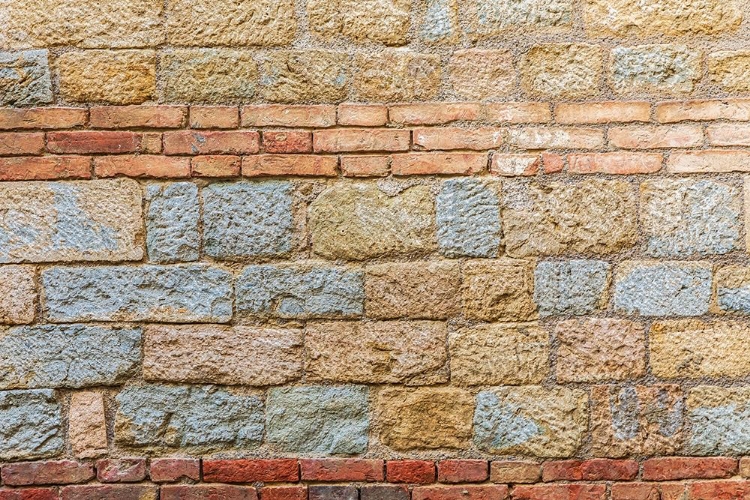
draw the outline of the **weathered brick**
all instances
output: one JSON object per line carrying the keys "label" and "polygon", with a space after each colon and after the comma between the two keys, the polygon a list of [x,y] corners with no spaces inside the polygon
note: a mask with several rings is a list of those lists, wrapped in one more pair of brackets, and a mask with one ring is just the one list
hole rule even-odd
{"label": "weathered brick", "polygon": [[343,101],[347,96],[350,79],[350,57],[347,53],[322,50],[293,50],[272,52],[260,57],[260,78],[259,93],[264,100],[283,103],[312,102],[322,103]]}
{"label": "weathered brick", "polygon": [[93,465],[70,460],[57,461],[14,463],[4,465],[2,469],[2,480],[4,485],[11,486],[22,486],[51,484],[55,485],[85,483],[95,477]]}
{"label": "weathered brick", "polygon": [[509,144],[521,149],[598,149],[604,146],[604,137],[603,130],[595,128],[577,127],[524,127],[526,128],[511,129],[508,133]]}
{"label": "weathered brick", "polygon": [[147,186],[146,195],[148,206],[146,213],[146,242],[150,262],[167,263],[198,260],[199,256],[200,235],[198,229],[200,214],[200,209],[198,201],[198,188],[194,183],[154,184]]}
{"label": "weathered brick", "polygon": [[[53,95],[50,70],[48,60],[49,52],[45,50],[28,50],[15,52],[0,51],[0,105],[9,106],[22,106],[46,104],[53,102]],[[0,10],[0,17],[7,6],[3,6]],[[5,45],[1,42],[4,35],[0,34],[0,46]],[[8,28],[7,24],[3,27]]]}
{"label": "weathered brick", "polygon": [[648,459],[643,462],[643,479],[651,481],[665,481],[687,479],[701,479],[724,478],[733,476],[737,471],[738,464],[737,459],[722,457],[703,457],[699,458],[679,457],[659,457]]}
{"label": "weathered brick", "polygon": [[222,500],[258,500],[256,488],[252,486],[210,485],[201,485],[165,485],[160,488],[160,500],[211,500],[219,498]]}
{"label": "weathered brick", "polygon": [[426,486],[416,487],[412,493],[412,500],[449,500],[457,498],[464,500],[504,500],[508,498],[509,490],[506,485],[468,485],[464,486]]}
{"label": "weathered brick", "polygon": [[244,106],[241,110],[241,126],[246,127],[329,127],[336,124],[336,107],[329,105],[257,105],[255,106]]}
{"label": "weathered brick", "polygon": [[565,166],[565,159],[563,155],[554,153],[543,153],[541,154],[543,165],[543,170],[544,174],[560,173],[564,170]]}
{"label": "weathered brick", "polygon": [[535,45],[523,56],[520,65],[520,76],[522,89],[529,95],[534,97],[575,98],[598,94],[602,71],[602,54],[599,46],[584,44],[556,44]]}
{"label": "weathered brick", "polygon": [[61,454],[64,450],[64,431],[62,427],[62,410],[60,405],[55,399],[53,390],[48,389],[39,389],[35,390],[22,390],[0,391],[0,459],[4,461],[13,461],[46,458]]}
{"label": "weathered brick", "polygon": [[307,131],[263,131],[263,148],[265,153],[299,153],[312,152],[312,133]]}
{"label": "weathered brick", "polygon": [[657,483],[635,482],[633,483],[614,483],[611,487],[611,500],[658,500],[661,498],[660,485]]}
{"label": "weathered brick", "polygon": [[709,144],[713,146],[745,146],[750,145],[750,127],[746,124],[730,124],[721,123],[710,125],[705,129]]}
{"label": "weathered brick", "polygon": [[398,129],[333,129],[315,131],[313,139],[313,147],[316,152],[332,153],[347,152],[399,151],[405,151],[409,149],[411,136],[410,131]]}
{"label": "weathered brick", "polygon": [[521,485],[514,488],[513,493],[514,500],[566,500],[570,499],[581,500],[604,500],[607,498],[606,485],[602,484],[569,484],[565,485]]}
{"label": "weathered brick", "polygon": [[96,464],[97,476],[98,481],[105,483],[138,482],[145,480],[147,474],[145,458],[118,458],[116,459],[105,459],[97,460]]}
{"label": "weathered brick", "polygon": [[667,171],[670,173],[709,173],[732,172],[746,172],[750,171],[750,152],[743,150],[712,150],[682,152],[676,151],[671,154],[667,162]]}
{"label": "weathered brick", "polygon": [[532,176],[538,174],[542,166],[542,158],[537,154],[504,154],[495,152],[492,155],[490,166],[490,173],[496,175],[509,177],[520,176]]}
{"label": "weathered brick", "polygon": [[90,108],[90,124],[92,128],[112,128],[116,129],[129,128],[178,128],[184,125],[188,108],[179,106],[98,106]]}
{"label": "weathered brick", "polygon": [[614,101],[604,102],[570,103],[560,103],[555,105],[555,115],[557,123],[566,124],[595,124],[637,122],[649,122],[651,106],[649,102],[641,101],[622,102]]}
{"label": "weathered brick", "polygon": [[404,45],[407,41],[407,35],[411,24],[410,20],[411,4],[409,0],[307,0],[307,13],[312,33],[328,41],[335,41],[340,37],[344,37],[358,43],[369,42],[378,42],[388,45]]}
{"label": "weathered brick", "polygon": [[750,52],[743,50],[737,51],[720,51],[709,54],[708,59],[708,70],[709,76],[712,82],[718,85],[725,91],[735,93],[742,93],[747,92],[750,88],[747,81],[747,75],[750,70]]}
{"label": "weathered brick", "polygon": [[272,155],[256,155],[242,157],[242,175],[246,177],[277,176],[314,176],[333,177],[337,176],[338,160],[336,156],[304,155],[296,154],[276,154]]}
{"label": "weathered brick", "polygon": [[514,103],[492,103],[483,105],[485,117],[486,121],[494,123],[545,123],[551,121],[552,117],[551,109],[549,103],[529,102],[520,102]]}
{"label": "weathered brick", "polygon": [[610,142],[614,147],[626,149],[684,148],[701,146],[703,142],[703,132],[701,127],[697,125],[681,124],[682,125],[634,126],[627,126],[609,127],[608,136]]}
{"label": "weathered brick", "polygon": [[511,483],[518,484],[539,482],[541,475],[541,465],[535,462],[515,461],[492,461],[490,464],[490,481],[497,483]]}
{"label": "weathered brick", "polygon": [[604,261],[590,260],[571,260],[567,261],[544,261],[537,264],[535,272],[534,299],[539,309],[540,316],[567,315],[581,315],[590,314],[606,305],[606,293],[610,278],[610,265]]}
{"label": "weathered brick", "polygon": [[94,171],[98,177],[114,177],[120,175],[125,175],[131,177],[154,178],[184,178],[190,176],[190,159],[182,157],[168,157],[157,155],[125,155],[121,156],[103,156],[94,158]]}
{"label": "weathered brick", "polygon": [[469,129],[449,127],[443,128],[433,128],[417,129],[413,131],[414,149],[435,150],[450,150],[463,149],[483,151],[500,147],[504,142],[506,133],[503,129],[495,128],[487,128]]}
{"label": "weathered brick", "polygon": [[4,108],[0,109],[0,129],[4,130],[15,129],[58,129],[73,128],[81,126],[86,123],[88,112],[87,108],[53,107],[44,107],[42,108]]}
{"label": "weathered brick", "polygon": [[431,175],[435,174],[452,175],[469,175],[479,173],[486,169],[487,161],[487,154],[469,153],[409,153],[405,154],[397,154],[392,156],[391,170],[394,175]]}
{"label": "weathered brick", "polygon": [[471,319],[489,321],[507,321],[514,322],[530,320],[537,317],[536,305],[533,300],[533,267],[526,262],[508,259],[499,261],[483,260],[468,261],[464,264],[462,289],[463,307],[465,316]]}
{"label": "weathered brick", "polygon": [[723,266],[717,270],[715,279],[716,285],[716,307],[718,311],[736,313],[746,313],[750,312],[750,301],[748,298],[748,291],[750,291],[750,269],[744,266],[733,266]]}
{"label": "weathered brick", "polygon": [[664,123],[671,123],[683,121],[704,121],[722,119],[732,121],[745,121],[750,120],[750,99],[723,99],[721,100],[690,100],[658,103],[655,108],[655,117],[657,121]]}
{"label": "weathered brick", "polygon": [[389,107],[389,121],[396,124],[409,125],[433,125],[444,124],[456,121],[472,121],[480,119],[482,114],[482,108],[480,104],[476,103],[415,103],[413,104],[396,104]]}
{"label": "weathered brick", "polygon": [[298,459],[244,459],[222,460],[203,460],[203,480],[207,482],[238,483],[269,482],[295,482],[299,480]]}
{"label": "weathered brick", "polygon": [[253,131],[209,131],[205,132],[189,131],[178,131],[164,133],[164,153],[168,155],[193,154],[253,154],[260,151],[260,133]]}
{"label": "weathered brick", "polygon": [[59,500],[58,490],[55,486],[50,488],[12,488],[0,488],[0,500]]}
{"label": "weathered brick", "polygon": [[373,54],[358,53],[354,59],[355,74],[354,79],[354,93],[358,99],[379,102],[426,100],[434,98],[438,94],[440,82],[440,59],[437,55],[389,50],[385,52]]}
{"label": "weathered brick", "polygon": [[359,492],[356,486],[312,485],[308,487],[308,500],[359,500]]}
{"label": "weathered brick", "polygon": [[663,155],[659,153],[634,153],[612,152],[610,153],[572,154],[568,156],[568,173],[583,174],[597,173],[616,174],[642,174],[658,172],[662,166]]}
{"label": "weathered brick", "polygon": [[79,154],[102,153],[133,153],[141,150],[142,135],[134,132],[100,131],[74,131],[72,132],[48,132],[47,137],[47,149],[52,153],[64,154],[68,153]]}
{"label": "weathered brick", "polygon": [[23,132],[9,132],[5,133],[0,133],[0,155],[41,155],[45,148],[43,133]]}
{"label": "weathered brick", "polygon": [[373,127],[384,126],[388,120],[388,107],[378,104],[366,104],[344,103],[338,106],[337,117],[337,121],[339,125],[348,126]]}
{"label": "weathered brick", "polygon": [[489,471],[488,462],[484,460],[454,459],[452,460],[441,460],[438,464],[438,481],[442,483],[460,483],[483,482],[487,480],[489,476]]}
{"label": "weathered brick", "polygon": [[149,475],[151,480],[158,483],[165,482],[176,482],[185,479],[198,482],[201,478],[201,463],[198,459],[184,458],[158,458],[150,460],[149,469]]}
{"label": "weathered brick", "polygon": [[509,50],[487,49],[465,49],[454,51],[447,66],[448,80],[454,93],[464,99],[491,100],[501,99],[514,91],[516,86],[517,80],[513,62],[513,55]]}
{"label": "weathered brick", "polygon": [[573,11],[573,3],[569,0],[555,0],[551,1],[537,0],[526,0],[519,2],[510,3],[500,0],[481,1],[473,0],[466,3],[465,10],[461,13],[468,18],[468,34],[474,39],[493,37],[515,32],[546,33],[560,33],[569,31],[572,27]]}
{"label": "weathered brick", "polygon": [[629,481],[635,479],[639,471],[639,463],[633,460],[618,460],[598,458],[599,459],[550,461],[543,464],[542,476],[544,482],[561,481],[578,481],[582,480],[591,481]]}
{"label": "weathered brick", "polygon": [[690,94],[702,76],[701,62],[702,54],[698,51],[689,47],[680,45],[641,45],[632,47],[615,47],[610,54],[610,69],[609,82],[613,90],[619,94],[647,93],[666,94]]}
{"label": "weathered brick", "polygon": [[91,391],[78,391],[71,394],[69,417],[68,435],[73,453],[77,458],[94,458],[107,453],[107,434],[104,401],[102,393]]}
{"label": "weathered brick", "polygon": [[304,481],[329,481],[333,482],[348,481],[360,481],[375,482],[384,480],[384,465],[382,460],[374,459],[348,459],[324,458],[322,459],[300,459],[300,465],[301,479]]}
{"label": "weathered brick", "polygon": [[434,462],[425,460],[390,460],[386,462],[386,477],[388,482],[395,483],[425,484],[429,484],[435,481],[436,474]]}
{"label": "weathered brick", "polygon": [[343,177],[384,177],[388,175],[390,168],[390,157],[377,155],[371,156],[342,156],[339,160]]}
{"label": "weathered brick", "polygon": [[159,497],[158,487],[150,485],[104,485],[93,484],[89,485],[68,486],[61,489],[60,494],[60,500],[157,500]]}
{"label": "weathered brick", "polygon": [[225,155],[203,155],[190,158],[191,175],[194,177],[235,177],[240,175],[241,171],[241,159],[239,156]]}
{"label": "weathered brick", "polygon": [[189,127],[197,129],[211,129],[215,128],[222,129],[238,128],[239,124],[239,110],[237,106],[217,106],[190,106]]}
{"label": "weathered brick", "polygon": [[308,488],[304,485],[285,485],[281,486],[265,486],[260,489],[260,494],[261,500],[308,500]]}
{"label": "weathered brick", "polygon": [[[748,414],[750,414],[750,392],[747,387],[721,387],[704,385],[696,387],[689,392],[686,403],[686,421],[691,430],[690,436],[687,440],[685,448],[688,454],[701,456],[712,455],[730,455],[747,454],[750,450],[750,431],[748,431]],[[690,463],[691,477],[709,478],[734,476],[737,469],[736,459],[725,458],[703,459],[696,458],[694,463]],[[666,468],[664,470],[680,470],[680,467]]]}
{"label": "weathered brick", "polygon": [[746,481],[703,481],[690,483],[687,487],[691,500],[707,500],[727,498],[729,499],[736,498],[744,498],[750,496],[750,486]]}
{"label": "weathered brick", "polygon": [[362,485],[360,488],[360,500],[409,500],[411,499],[409,488],[405,485]]}

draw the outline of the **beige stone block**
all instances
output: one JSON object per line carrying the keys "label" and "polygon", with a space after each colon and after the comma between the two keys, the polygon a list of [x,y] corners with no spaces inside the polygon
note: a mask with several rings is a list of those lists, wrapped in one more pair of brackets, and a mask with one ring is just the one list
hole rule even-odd
{"label": "beige stone block", "polygon": [[533,300],[533,263],[508,259],[502,260],[477,260],[467,261],[464,265],[462,291],[464,314],[471,319],[490,321],[500,321],[517,322],[531,320],[537,317],[536,305]]}
{"label": "beige stone block", "polygon": [[600,48],[594,45],[580,44],[556,44],[539,45],[531,48],[522,58],[520,65],[520,75],[522,88],[529,96],[545,98],[578,98],[598,94],[602,71],[602,56]]}
{"label": "beige stone block", "polygon": [[468,49],[454,51],[447,68],[450,85],[455,93],[462,98],[476,100],[494,100],[503,98],[515,89],[517,79],[511,52],[506,50]]}
{"label": "beige stone block", "polygon": [[38,293],[36,289],[34,268],[29,266],[11,265],[0,267],[0,323],[17,324],[28,324],[34,320]]}
{"label": "beige stone block", "polygon": [[440,58],[435,55],[396,51],[388,51],[378,54],[368,54],[360,53],[355,56],[354,92],[357,99],[365,101],[369,100],[382,102],[424,100],[432,99],[436,97],[439,91],[441,75],[441,67]]}
{"label": "beige stone block", "polygon": [[389,45],[404,45],[407,41],[407,37],[410,26],[411,0],[307,0],[307,6],[308,24],[312,33],[319,36],[328,41],[333,41],[340,37],[344,37],[358,43],[369,42],[377,42]]}
{"label": "beige stone block", "polygon": [[350,57],[347,53],[319,50],[308,51],[283,51],[273,52],[259,58],[261,76],[259,91],[262,98],[269,101],[287,103],[306,102],[340,102],[346,100],[348,94],[350,65]]}
{"label": "beige stone block", "polygon": [[105,411],[103,395],[99,392],[89,391],[72,393],[70,402],[68,435],[73,453],[77,458],[85,459],[98,457],[107,454],[107,436]]}

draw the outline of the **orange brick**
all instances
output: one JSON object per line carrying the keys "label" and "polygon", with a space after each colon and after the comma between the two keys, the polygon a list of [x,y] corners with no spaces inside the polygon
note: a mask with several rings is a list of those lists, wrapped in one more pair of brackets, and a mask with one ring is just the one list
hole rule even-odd
{"label": "orange brick", "polygon": [[690,500],[741,500],[750,498],[750,482],[744,481],[704,481],[702,482],[696,482],[689,484],[688,488]]}
{"label": "orange brick", "polygon": [[312,151],[312,133],[308,131],[263,131],[263,144],[264,152],[269,153],[304,153]]}
{"label": "orange brick", "polygon": [[334,156],[302,155],[283,155],[259,155],[242,157],[242,175],[247,177],[291,175],[296,176],[337,176],[338,157]]}
{"label": "orange brick", "polygon": [[371,127],[384,126],[388,120],[388,110],[386,106],[377,104],[350,104],[346,103],[338,105],[338,121],[339,125],[350,126]]}
{"label": "orange brick", "polygon": [[184,157],[168,157],[157,155],[136,155],[134,156],[111,156],[95,157],[94,162],[94,172],[99,177],[110,177],[121,175],[132,177],[175,178],[190,177],[190,158]]}
{"label": "orange brick", "polygon": [[650,102],[621,102],[611,101],[609,102],[569,103],[560,103],[555,108],[556,122],[563,124],[590,124],[636,122],[647,122],[650,118]]}
{"label": "orange brick", "polygon": [[508,154],[494,153],[490,165],[490,173],[502,176],[527,176],[534,175],[538,173],[542,164],[540,155],[534,154]]}
{"label": "orange brick", "polygon": [[44,139],[44,133],[24,132],[9,132],[7,133],[0,133],[0,155],[33,155],[42,154],[45,148]]}
{"label": "orange brick", "polygon": [[393,483],[428,484],[435,482],[435,465],[433,461],[419,460],[391,460],[386,462],[386,471],[387,481]]}
{"label": "orange brick", "polygon": [[430,125],[443,124],[458,121],[475,121],[480,119],[482,115],[482,105],[477,103],[421,103],[417,104],[399,104],[390,106],[389,111],[389,118],[390,122],[398,124],[417,125]]}
{"label": "orange brick", "polygon": [[304,481],[332,481],[336,482],[345,481],[363,481],[372,482],[383,481],[385,477],[383,460],[371,459],[319,458],[321,459],[300,459],[300,465],[301,479]]}
{"label": "orange brick", "polygon": [[92,128],[178,128],[184,126],[187,108],[183,106],[135,106],[109,106],[91,107],[90,112],[90,124]]}
{"label": "orange brick", "polygon": [[157,154],[162,152],[162,133],[143,133],[141,141],[141,146],[139,152],[146,154]]}
{"label": "orange brick", "polygon": [[190,106],[190,127],[197,129],[210,129],[214,128],[221,129],[226,129],[237,128],[239,124],[239,108],[236,106]]}
{"label": "orange brick", "polygon": [[243,107],[241,111],[241,126],[246,127],[250,126],[259,127],[273,126],[278,127],[304,127],[308,128],[319,127],[330,127],[336,124],[336,107],[331,105],[254,105]]}
{"label": "orange brick", "polygon": [[661,499],[659,485],[651,483],[613,483],[611,489],[611,500],[657,500]]}
{"label": "orange brick", "polygon": [[639,471],[639,463],[633,460],[620,460],[599,458],[587,460],[567,460],[551,461],[543,463],[542,477],[544,482],[557,481],[629,481],[635,479]]}
{"label": "orange brick", "polygon": [[660,457],[646,460],[643,464],[643,479],[649,481],[664,481],[690,479],[711,479],[732,477],[738,470],[738,459],[723,457]]}
{"label": "orange brick", "polygon": [[541,477],[541,465],[535,462],[513,461],[493,461],[490,465],[490,481],[498,483],[535,483],[539,481]]}
{"label": "orange brick", "polygon": [[612,152],[606,153],[572,154],[568,155],[568,172],[578,174],[600,173],[615,174],[641,174],[657,172],[662,168],[663,155],[659,153],[640,153]]}
{"label": "orange brick", "polygon": [[405,151],[410,148],[410,134],[409,130],[389,129],[334,129],[332,130],[318,130],[313,133],[313,147],[315,152],[327,152],[331,153],[346,152]]}
{"label": "orange brick", "polygon": [[545,174],[559,173],[563,171],[565,166],[565,160],[563,156],[559,154],[553,153],[542,153],[543,170]]}
{"label": "orange brick", "polygon": [[397,154],[392,157],[392,164],[391,168],[394,175],[428,175],[433,174],[456,175],[467,175],[479,173],[485,170],[487,163],[487,154],[471,153],[408,153],[406,154]]}
{"label": "orange brick", "polygon": [[732,124],[720,123],[707,126],[706,132],[709,144],[715,146],[746,146],[750,145],[750,124]]}
{"label": "orange brick", "polygon": [[191,154],[253,154],[260,151],[260,134],[255,131],[208,131],[204,132],[190,131],[180,131],[178,132],[165,132],[164,137],[164,152],[168,155]]}
{"label": "orange brick", "polygon": [[341,168],[342,172],[345,177],[380,177],[388,175],[390,163],[390,157],[386,156],[341,156]]}
{"label": "orange brick", "polygon": [[505,129],[494,128],[464,129],[448,127],[444,128],[435,128],[417,129],[413,131],[414,149],[435,150],[457,150],[461,149],[476,150],[486,150],[500,147],[504,142],[506,133]]}
{"label": "orange brick", "polygon": [[438,481],[442,483],[459,483],[482,482],[486,481],[489,476],[489,463],[485,460],[457,459],[451,460],[443,460],[438,463]]}
{"label": "orange brick", "polygon": [[484,104],[484,120],[493,123],[546,123],[552,120],[552,115],[549,103],[497,103],[493,104]]}
{"label": "orange brick", "polygon": [[62,129],[79,127],[85,125],[88,117],[88,110],[83,108],[0,108],[0,130],[23,129]]}
{"label": "orange brick", "polygon": [[284,485],[282,486],[265,486],[260,489],[260,500],[308,500],[308,495],[307,486],[303,485]]}
{"label": "orange brick", "polygon": [[596,128],[554,127],[527,127],[509,130],[509,141],[513,146],[524,149],[598,149],[604,145],[604,131]]}
{"label": "orange brick", "polygon": [[92,131],[72,131],[70,132],[48,132],[47,137],[47,150],[52,153],[69,153],[78,154],[101,153],[131,153],[140,151],[142,135],[134,132]]}
{"label": "orange brick", "polygon": [[750,171],[750,151],[738,150],[704,150],[702,151],[678,152],[673,152],[670,156],[667,162],[667,171],[671,173],[700,173],[723,172],[746,172]]}
{"label": "orange brick", "polygon": [[602,484],[561,484],[559,485],[518,485],[513,489],[513,500],[606,500],[606,485]]}
{"label": "orange brick", "polygon": [[67,179],[87,179],[91,177],[91,158],[83,156],[45,156],[41,157],[16,157],[0,158],[0,180],[6,181],[21,180],[44,180]]}
{"label": "orange brick", "polygon": [[682,125],[656,126],[639,126],[611,127],[608,132],[609,141],[612,146],[625,149],[645,149],[697,147],[703,145],[703,131],[699,125],[684,124]]}
{"label": "orange brick", "polygon": [[202,155],[191,158],[191,171],[193,176],[200,177],[230,177],[239,176],[241,171],[241,159],[239,156],[225,155]]}
{"label": "orange brick", "polygon": [[700,100],[673,102],[665,102],[657,104],[655,114],[656,120],[663,123],[670,123],[682,121],[704,121],[717,120],[746,121],[750,120],[750,99],[723,99],[721,100]]}
{"label": "orange brick", "polygon": [[412,500],[454,500],[458,499],[465,500],[505,500],[509,495],[509,491],[507,485],[468,485],[464,486],[425,486],[413,488],[412,496]]}

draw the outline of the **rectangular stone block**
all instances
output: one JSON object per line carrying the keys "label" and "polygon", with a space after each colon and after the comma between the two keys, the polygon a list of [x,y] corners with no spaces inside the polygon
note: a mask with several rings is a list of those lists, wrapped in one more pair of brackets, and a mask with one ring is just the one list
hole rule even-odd
{"label": "rectangular stone block", "polygon": [[[741,455],[750,453],[750,389],[746,387],[724,387],[701,385],[689,391],[686,404],[686,422],[691,430],[684,449],[688,454],[701,456],[714,455]],[[733,472],[728,472],[721,477],[729,476]]]}
{"label": "rectangular stone block", "polygon": [[534,275],[534,299],[539,309],[540,316],[544,317],[558,315],[582,315],[589,314],[606,306],[607,291],[610,281],[610,274],[611,266],[608,262],[593,260],[571,260],[567,261],[544,261],[537,264]]}
{"label": "rectangular stone block", "polygon": [[708,59],[709,76],[712,82],[718,85],[727,92],[736,93],[743,93],[749,91],[750,87],[745,76],[750,69],[750,52],[743,50],[736,51],[720,51],[709,54]]}
{"label": "rectangular stone block", "polygon": [[[26,51],[10,52],[0,51],[0,105],[7,106],[22,106],[46,104],[51,103],[53,99],[51,77],[48,61],[48,50],[28,50]],[[3,34],[0,34],[0,46],[2,46]],[[4,7],[0,6],[0,18]]]}
{"label": "rectangular stone block", "polygon": [[355,72],[353,85],[355,95],[358,100],[380,102],[403,102],[432,99],[438,94],[441,74],[439,57],[435,55],[390,50],[377,54],[356,54],[354,61]]}
{"label": "rectangular stone block", "polygon": [[462,297],[464,315],[471,319],[487,321],[498,321],[520,322],[534,319],[538,316],[535,304],[533,300],[533,290],[534,282],[532,265],[528,262],[505,259],[496,261],[488,260],[479,260],[467,261],[463,267]]}
{"label": "rectangular stone block", "polygon": [[71,394],[69,413],[68,435],[73,454],[78,458],[95,458],[107,453],[108,445],[105,409],[103,394],[99,392],[89,391],[78,391]]}
{"label": "rectangular stone block", "polygon": [[509,3],[502,0],[472,0],[462,4],[462,15],[468,16],[468,34],[475,39],[501,36],[510,32],[547,33],[559,33],[568,31],[572,28],[573,16],[573,2],[569,0],[525,0],[518,2]]}
{"label": "rectangular stone block", "polygon": [[317,36],[329,41],[334,41],[343,37],[359,43],[378,42],[388,45],[404,45],[407,41],[407,36],[410,26],[411,3],[407,0],[307,0],[307,13],[311,31]]}
{"label": "rectangular stone block", "polygon": [[64,431],[62,427],[62,410],[51,389],[37,389],[35,390],[22,390],[0,391],[0,460],[7,461],[14,461],[36,459],[56,456],[64,452]]}
{"label": "rectangular stone block", "polygon": [[[527,94],[532,96],[559,99],[579,98],[598,94],[602,72],[603,59],[600,46],[580,43],[549,43],[534,46],[523,55],[519,66],[521,86]],[[557,0],[558,3],[566,0]]]}
{"label": "rectangular stone block", "polygon": [[34,320],[36,313],[36,305],[38,294],[35,281],[35,269],[30,266],[22,266],[11,265],[7,266],[0,266],[0,323],[17,324],[25,324],[30,323]]}
{"label": "rectangular stone block", "polygon": [[714,306],[717,312],[740,313],[746,314],[750,313],[750,268],[743,266],[736,266],[730,265],[720,267],[716,272],[716,302]]}
{"label": "rectangular stone block", "polygon": [[199,229],[200,210],[197,185],[187,182],[182,183],[160,184],[148,185],[146,191],[146,200],[148,204],[146,216],[146,242],[150,261],[161,263],[166,263],[194,261],[199,259],[200,236]]}
{"label": "rectangular stone block", "polygon": [[451,179],[443,183],[436,199],[436,218],[438,245],[442,253],[448,257],[497,257],[501,248],[500,183],[484,182],[474,179]]}
{"label": "rectangular stone block", "polygon": [[[466,49],[454,51],[447,66],[450,84],[454,92],[465,100],[499,100],[513,92],[515,88],[517,80],[512,54],[509,50],[497,49],[492,50],[484,49]],[[433,4],[443,3],[439,0],[435,0]]]}
{"label": "rectangular stone block", "polygon": [[644,45],[629,47],[615,47],[610,54],[610,72],[609,79],[612,89],[619,94],[650,93],[671,95],[690,94],[702,76],[701,62],[703,53],[691,47],[680,45],[664,45]]}
{"label": "rectangular stone block", "polygon": [[347,53],[322,50],[291,50],[268,53],[260,57],[260,80],[259,92],[263,99],[271,102],[294,103],[302,103],[313,102],[318,103],[341,102],[347,98],[350,79],[350,57]]}

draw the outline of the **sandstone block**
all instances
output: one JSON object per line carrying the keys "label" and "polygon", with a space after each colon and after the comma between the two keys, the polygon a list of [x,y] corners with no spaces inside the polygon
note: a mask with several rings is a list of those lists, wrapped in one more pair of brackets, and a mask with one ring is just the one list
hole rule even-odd
{"label": "sandstone block", "polygon": [[686,421],[692,430],[685,444],[685,450],[688,454],[701,456],[712,455],[740,455],[750,453],[750,390],[746,387],[731,387],[731,388],[701,385],[691,390],[688,395],[686,403]]}
{"label": "sandstone block", "polygon": [[38,389],[36,390],[22,390],[0,391],[0,460],[7,461],[13,461],[35,459],[56,456],[64,451],[64,432],[62,428],[62,409],[54,397],[54,392],[49,389]]}
{"label": "sandstone block", "polygon": [[33,268],[28,266],[9,265],[0,267],[0,323],[19,324],[31,323],[35,317],[36,302],[38,294],[36,290],[35,277],[35,272]]}
{"label": "sandstone block", "polygon": [[301,102],[338,102],[346,100],[349,83],[349,55],[342,52],[316,50],[314,51],[282,51],[270,53],[260,59],[260,82],[259,91],[263,99],[274,102],[290,103]]}
{"label": "sandstone block", "polygon": [[748,78],[750,75],[750,51],[742,50],[738,51],[722,51],[711,53],[708,58],[709,76],[712,82],[718,85],[724,90],[728,92],[741,93],[747,92],[750,88],[750,81]]}
{"label": "sandstone block", "polygon": [[737,313],[750,313],[750,268],[739,266],[726,266],[720,268],[716,273],[716,306],[719,311]]}
{"label": "sandstone block", "polygon": [[515,88],[517,80],[511,52],[506,50],[470,49],[454,51],[447,68],[449,73],[449,81],[454,92],[462,98],[472,100],[496,100],[504,97],[511,93]]}
{"label": "sandstone block", "polygon": [[538,263],[535,270],[534,299],[539,309],[539,313],[542,317],[558,315],[583,315],[591,313],[606,306],[607,290],[610,280],[610,266],[607,262],[594,260],[570,260],[568,261],[546,261]]}
{"label": "sandstone block", "polygon": [[[47,50],[28,50],[26,51],[10,52],[0,51],[0,105],[7,106],[20,106],[37,105],[51,103],[53,99],[50,73]],[[0,34],[0,47],[2,44],[2,34]]]}
{"label": "sandstone block", "polygon": [[428,0],[424,15],[419,30],[423,41],[430,44],[447,43],[455,43],[460,37],[458,5],[458,0]]}
{"label": "sandstone block", "polygon": [[702,56],[699,52],[686,46],[672,45],[643,45],[631,47],[617,47],[610,52],[610,85],[617,94],[651,93],[675,95],[691,93],[694,87],[702,77],[701,62]]}
{"label": "sandstone block", "polygon": [[89,391],[80,391],[72,393],[70,402],[68,435],[73,453],[77,458],[94,458],[107,453],[107,435],[105,409],[103,395],[97,392]]}
{"label": "sandstone block", "polygon": [[520,64],[521,85],[524,91],[531,96],[540,97],[563,98],[572,98],[588,96],[597,94],[602,74],[602,55],[598,46],[583,44],[547,44],[534,47],[524,55]]}
{"label": "sandstone block", "polygon": [[569,31],[572,27],[573,17],[573,2],[569,0],[523,0],[516,2],[508,2],[501,0],[471,0],[466,3],[462,14],[468,18],[468,34],[475,39],[499,36],[515,31],[520,31],[534,33],[556,33]]}
{"label": "sandstone block", "polygon": [[462,293],[464,314],[471,319],[490,321],[494,320],[515,322],[535,319],[537,315],[536,306],[533,300],[533,266],[524,261],[516,261],[508,259],[499,261],[483,260],[467,261],[463,267],[463,274]]}
{"label": "sandstone block", "polygon": [[198,196],[198,188],[195,184],[187,182],[166,184],[152,184],[147,187],[146,198],[148,205],[146,216],[146,242],[150,261],[161,263],[169,263],[185,261],[194,261],[199,259],[200,243],[199,223],[200,211]]}
{"label": "sandstone block", "polygon": [[307,7],[308,22],[313,33],[329,41],[334,41],[339,37],[344,37],[356,42],[378,42],[388,45],[404,45],[407,41],[407,36],[410,26],[411,1],[404,0],[307,0]]}
{"label": "sandstone block", "polygon": [[354,79],[354,91],[357,98],[361,100],[368,100],[380,102],[427,100],[435,97],[439,90],[441,73],[439,56],[406,52],[388,51],[380,54],[356,54],[354,62],[356,72]]}

